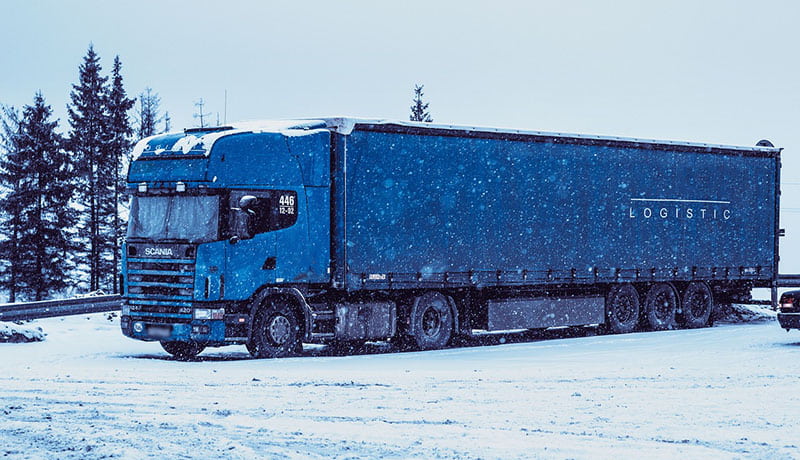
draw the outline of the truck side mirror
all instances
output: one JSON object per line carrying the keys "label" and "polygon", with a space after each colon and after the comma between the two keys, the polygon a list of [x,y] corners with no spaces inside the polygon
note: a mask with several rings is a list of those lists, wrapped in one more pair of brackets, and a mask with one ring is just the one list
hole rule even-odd
{"label": "truck side mirror", "polygon": [[252,212],[252,209],[255,205],[258,200],[255,196],[249,195],[245,195],[240,198],[238,204],[240,210]]}
{"label": "truck side mirror", "polygon": [[253,238],[253,229],[255,213],[254,209],[258,200],[255,196],[249,195],[245,195],[240,198],[238,202],[238,207],[230,209],[236,213],[237,219],[237,223],[234,235],[229,240],[231,244],[235,244],[241,240]]}

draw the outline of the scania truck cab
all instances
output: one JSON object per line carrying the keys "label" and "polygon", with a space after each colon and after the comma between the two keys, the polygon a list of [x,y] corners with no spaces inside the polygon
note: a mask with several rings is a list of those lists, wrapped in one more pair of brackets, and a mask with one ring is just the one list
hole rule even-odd
{"label": "scania truck cab", "polygon": [[[182,133],[154,136],[137,143],[128,176],[128,189],[132,196],[126,242],[123,251],[123,306],[121,326],[124,334],[135,339],[160,342],[166,351],[180,357],[193,357],[205,347],[244,343],[255,356],[276,356],[296,350],[304,336],[311,333],[307,323],[309,305],[304,301],[310,291],[324,288],[330,278],[330,193],[329,158],[330,132],[306,121],[248,128],[189,129]],[[264,303],[281,303],[281,307],[271,309],[267,317],[257,315]],[[252,337],[254,321],[261,333]]]}

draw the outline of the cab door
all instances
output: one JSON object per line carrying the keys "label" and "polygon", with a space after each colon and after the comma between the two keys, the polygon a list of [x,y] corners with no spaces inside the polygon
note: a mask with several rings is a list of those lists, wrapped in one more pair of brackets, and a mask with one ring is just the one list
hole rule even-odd
{"label": "cab door", "polygon": [[[277,262],[276,237],[269,222],[271,210],[273,206],[274,191],[254,190],[237,190],[231,192],[228,204],[230,210],[229,223],[233,236],[226,245],[225,256],[224,298],[230,300],[241,300],[249,298],[261,285],[275,283],[275,270]],[[255,197],[252,209],[240,210],[239,205],[243,197]]]}

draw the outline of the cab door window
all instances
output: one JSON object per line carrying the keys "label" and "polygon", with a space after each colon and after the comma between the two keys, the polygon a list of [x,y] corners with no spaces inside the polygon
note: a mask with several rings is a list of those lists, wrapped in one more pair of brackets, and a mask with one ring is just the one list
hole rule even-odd
{"label": "cab door window", "polygon": [[[298,211],[297,193],[293,191],[277,190],[261,191],[237,191],[231,193],[229,203],[232,210],[230,226],[232,233],[247,238],[251,238],[255,235],[290,227],[296,223]],[[244,206],[243,210],[240,206]]]}

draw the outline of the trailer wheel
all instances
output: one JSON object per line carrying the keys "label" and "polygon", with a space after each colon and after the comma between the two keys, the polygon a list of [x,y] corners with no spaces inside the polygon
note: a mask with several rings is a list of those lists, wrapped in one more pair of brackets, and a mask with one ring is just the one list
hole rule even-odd
{"label": "trailer wheel", "polygon": [[708,285],[704,282],[691,282],[687,287],[683,295],[681,312],[678,316],[683,327],[690,328],[698,328],[706,326],[709,322],[713,307],[713,298],[712,293]]}
{"label": "trailer wheel", "polygon": [[606,323],[610,332],[618,334],[634,332],[639,322],[640,310],[640,302],[638,294],[635,288],[630,284],[620,284],[612,287],[606,298]]}
{"label": "trailer wheel", "polygon": [[450,307],[446,298],[439,293],[431,292],[417,298],[411,314],[410,324],[413,335],[407,339],[413,347],[420,350],[438,349],[446,346],[451,338],[453,330],[453,319]]}
{"label": "trailer wheel", "polygon": [[675,329],[676,325],[676,314],[678,310],[678,296],[674,287],[669,283],[659,283],[652,286],[647,293],[645,301],[645,316],[648,324],[652,330],[664,330]]}
{"label": "trailer wheel", "polygon": [[160,343],[163,349],[168,353],[181,360],[187,360],[195,358],[200,353],[204,350],[205,346],[195,342],[165,341],[161,341]]}
{"label": "trailer wheel", "polygon": [[251,339],[246,346],[252,356],[258,358],[277,358],[291,356],[302,351],[302,344],[300,340],[300,328],[296,315],[290,306],[282,302],[267,303],[259,309],[254,320],[253,330]]}

